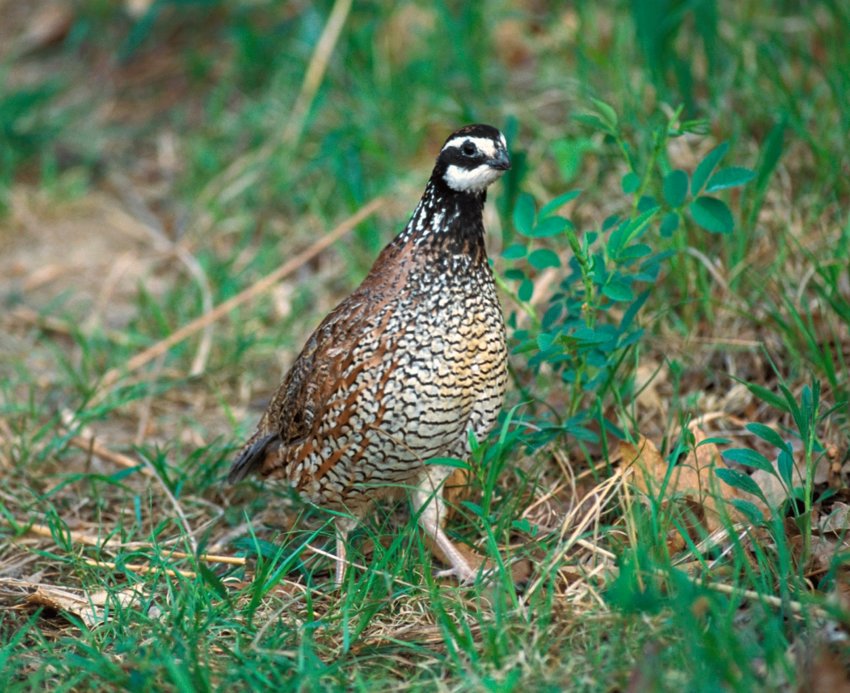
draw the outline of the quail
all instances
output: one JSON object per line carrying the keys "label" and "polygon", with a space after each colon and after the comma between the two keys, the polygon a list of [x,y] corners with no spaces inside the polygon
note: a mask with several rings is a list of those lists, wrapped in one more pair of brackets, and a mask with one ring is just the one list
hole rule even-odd
{"label": "quail", "polygon": [[383,249],[364,281],[323,320],[309,338],[229,471],[229,482],[237,482],[251,472],[290,483],[306,501],[336,513],[336,585],[344,580],[346,536],[380,500],[397,498],[410,488],[413,508],[434,552],[452,567],[443,572],[467,583],[477,574],[467,554],[456,547],[443,530],[446,512],[442,486],[454,468],[428,462],[436,458],[463,458],[469,454],[470,431],[480,440],[491,431],[503,402],[507,379],[505,324],[486,253],[483,214],[487,188],[511,167],[504,134],[492,126],[474,123],[455,131],[444,143],[423,194],[405,228]]}

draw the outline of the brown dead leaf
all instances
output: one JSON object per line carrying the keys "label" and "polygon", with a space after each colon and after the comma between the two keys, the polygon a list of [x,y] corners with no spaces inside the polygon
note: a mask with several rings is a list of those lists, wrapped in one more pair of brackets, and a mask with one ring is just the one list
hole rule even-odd
{"label": "brown dead leaf", "polygon": [[[806,576],[810,578],[823,575],[836,568],[836,561],[841,554],[847,551],[848,545],[846,541],[830,537],[812,536],[810,544],[810,552],[805,569]],[[802,552],[802,538],[792,537],[789,544],[792,549],[794,558],[799,561]],[[846,571],[839,567],[839,571],[835,576],[836,580],[840,581],[846,578]]]}
{"label": "brown dead leaf", "polygon": [[132,588],[111,592],[101,590],[90,593],[80,590],[61,587],[11,578],[0,578],[0,596],[16,605],[43,606],[61,613],[70,613],[80,618],[89,628],[105,623],[113,610],[128,607],[138,603],[142,596],[140,592]]}
{"label": "brown dead leaf", "polygon": [[829,514],[822,516],[817,523],[817,527],[821,534],[827,533],[846,534],[850,528],[850,504],[842,502],[835,502],[832,506]]}
{"label": "brown dead leaf", "polygon": [[747,499],[756,505],[764,514],[769,514],[771,508],[778,508],[784,503],[788,496],[787,489],[777,475],[761,469],[757,469],[752,473],[751,477],[761,490],[767,501],[767,506],[759,497],[752,496]]}
{"label": "brown dead leaf", "polygon": [[[637,468],[634,478],[636,489],[647,495],[656,495],[663,487],[665,498],[677,498],[686,503],[710,533],[722,526],[716,498],[716,493],[726,500],[736,497],[733,489],[717,480],[714,470],[723,460],[715,443],[703,443],[707,436],[696,427],[694,433],[696,445],[695,450],[670,470],[668,463],[661,455],[652,441],[642,436],[637,446],[623,441],[619,446],[624,465],[634,463]],[[725,505],[724,510],[735,520],[739,519],[733,507]]]}

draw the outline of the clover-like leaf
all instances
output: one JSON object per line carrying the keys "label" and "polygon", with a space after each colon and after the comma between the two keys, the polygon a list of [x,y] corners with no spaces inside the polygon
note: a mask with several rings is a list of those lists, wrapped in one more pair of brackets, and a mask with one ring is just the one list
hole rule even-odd
{"label": "clover-like leaf", "polygon": [[502,257],[509,260],[515,260],[524,257],[528,251],[526,245],[519,243],[514,243],[503,250]]}
{"label": "clover-like leaf", "polygon": [[595,98],[590,98],[602,119],[612,130],[616,130],[618,125],[618,116],[614,108],[605,102]]}
{"label": "clover-like leaf", "polygon": [[516,202],[513,214],[513,219],[514,225],[517,231],[522,234],[528,236],[530,235],[533,227],[536,213],[534,199],[527,193],[522,193],[518,198]]}
{"label": "clover-like leaf", "polygon": [[697,166],[692,176],[691,183],[691,191],[693,195],[697,195],[702,189],[709,177],[728,150],[729,146],[728,142],[724,142],[709,152]]}
{"label": "clover-like leaf", "polygon": [[777,463],[780,478],[782,479],[788,488],[793,488],[793,481],[794,461],[792,455],[786,448],[780,451]]}
{"label": "clover-like leaf", "polygon": [[687,195],[688,187],[688,178],[686,173],[682,170],[676,169],[667,174],[664,178],[663,183],[663,196],[668,205],[672,207],[678,207],[682,205]]}
{"label": "clover-like leaf", "polygon": [[764,522],[764,514],[754,503],[740,498],[734,498],[729,501],[737,510],[743,514],[752,525],[759,525]]}
{"label": "clover-like leaf", "polygon": [[748,475],[737,470],[725,468],[717,468],[714,474],[728,485],[734,488],[757,497],[767,505],[767,499],[758,484]]}
{"label": "clover-like leaf", "polygon": [[630,171],[623,176],[621,183],[622,188],[624,193],[631,194],[637,191],[640,186],[640,177],[635,173]]}
{"label": "clover-like leaf", "polygon": [[546,248],[540,248],[531,252],[528,257],[528,261],[531,266],[539,270],[551,267],[560,267],[561,264],[558,256],[553,250]]}
{"label": "clover-like leaf", "polygon": [[752,467],[775,475],[775,469],[769,460],[760,453],[754,450],[745,448],[734,448],[724,452],[723,457],[728,460],[736,463]]}
{"label": "clover-like leaf", "polygon": [[664,238],[668,238],[671,237],[678,227],[680,218],[678,213],[674,212],[668,212],[663,218],[659,230],[660,235]]}
{"label": "clover-like leaf", "polygon": [[612,129],[603,119],[595,115],[589,114],[575,114],[573,119],[583,124],[605,133],[613,136],[616,134],[616,130]]}
{"label": "clover-like leaf", "polygon": [[742,167],[727,167],[716,172],[708,181],[705,188],[705,192],[715,192],[720,190],[742,186],[754,178],[755,174],[752,170]]}
{"label": "clover-like leaf", "polygon": [[755,422],[746,425],[746,429],[763,440],[780,449],[787,449],[788,445],[779,433],[772,428],[762,423]]}
{"label": "clover-like leaf", "polygon": [[532,231],[531,235],[538,238],[545,237],[549,237],[561,234],[571,223],[566,218],[558,216],[552,216],[544,219],[537,224]]}
{"label": "clover-like leaf", "polygon": [[583,192],[579,189],[573,189],[555,197],[547,203],[540,209],[539,216],[542,218],[546,218],[561,207],[579,196]]}
{"label": "clover-like leaf", "polygon": [[707,196],[701,196],[690,203],[689,209],[694,220],[700,227],[712,233],[730,234],[734,228],[734,220],[728,206],[719,199]]}
{"label": "clover-like leaf", "polygon": [[634,297],[634,293],[631,287],[626,282],[618,280],[613,280],[602,287],[602,293],[611,300],[619,302],[631,301]]}

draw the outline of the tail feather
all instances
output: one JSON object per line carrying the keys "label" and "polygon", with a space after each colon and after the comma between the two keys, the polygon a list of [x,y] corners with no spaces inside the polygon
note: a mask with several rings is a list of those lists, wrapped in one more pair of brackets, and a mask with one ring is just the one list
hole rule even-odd
{"label": "tail feather", "polygon": [[237,483],[251,473],[258,471],[266,457],[266,454],[270,445],[279,440],[279,434],[272,433],[258,438],[243,448],[233,464],[228,475],[228,483]]}

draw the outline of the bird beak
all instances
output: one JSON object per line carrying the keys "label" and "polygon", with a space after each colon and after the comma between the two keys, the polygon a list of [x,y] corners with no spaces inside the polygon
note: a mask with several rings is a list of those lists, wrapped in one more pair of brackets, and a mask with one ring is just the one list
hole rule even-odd
{"label": "bird beak", "polygon": [[510,169],[511,163],[508,154],[506,150],[498,150],[496,156],[488,160],[487,164],[492,168],[503,171]]}

